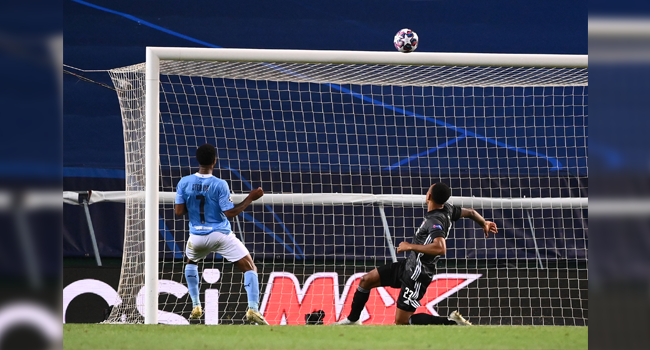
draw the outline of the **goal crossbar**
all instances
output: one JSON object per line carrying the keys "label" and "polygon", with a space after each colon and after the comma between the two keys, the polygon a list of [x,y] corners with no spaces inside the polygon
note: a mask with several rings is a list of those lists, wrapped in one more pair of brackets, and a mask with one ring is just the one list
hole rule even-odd
{"label": "goal crossbar", "polygon": [[281,50],[237,49],[185,48],[148,47],[147,52],[162,60],[205,61],[300,63],[360,64],[397,65],[482,66],[522,67],[584,68],[588,68],[588,55],[534,54],[451,53],[443,52],[415,52],[406,54],[398,52],[316,50]]}

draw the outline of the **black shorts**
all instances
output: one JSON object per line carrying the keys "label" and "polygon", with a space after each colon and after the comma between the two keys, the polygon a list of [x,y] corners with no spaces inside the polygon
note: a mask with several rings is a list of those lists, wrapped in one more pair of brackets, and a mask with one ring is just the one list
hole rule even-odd
{"label": "black shorts", "polygon": [[390,263],[377,268],[380,277],[381,285],[401,289],[397,302],[397,308],[409,312],[413,312],[421,305],[419,302],[423,297],[431,281],[413,280],[404,272],[405,268],[406,260],[395,263]]}

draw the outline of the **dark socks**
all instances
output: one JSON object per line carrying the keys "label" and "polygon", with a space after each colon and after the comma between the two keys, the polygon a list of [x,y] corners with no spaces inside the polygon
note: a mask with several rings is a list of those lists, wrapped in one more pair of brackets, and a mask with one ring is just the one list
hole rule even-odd
{"label": "dark socks", "polygon": [[[409,323],[413,325],[455,325],[458,324],[454,321],[448,320],[447,317],[435,316],[423,313],[419,313],[417,314],[413,314],[410,318]],[[356,294],[355,297],[356,299]]]}
{"label": "dark socks", "polygon": [[360,317],[362,311],[369,298],[370,290],[367,290],[359,286],[353,298],[353,300],[350,313],[347,318],[352,322],[356,322]]}

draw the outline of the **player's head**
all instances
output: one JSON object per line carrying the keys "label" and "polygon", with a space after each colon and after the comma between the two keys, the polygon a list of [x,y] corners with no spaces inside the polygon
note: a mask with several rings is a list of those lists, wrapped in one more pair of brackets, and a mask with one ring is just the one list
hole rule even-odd
{"label": "player's head", "polygon": [[216,162],[216,151],[214,146],[210,144],[205,144],[197,148],[196,154],[196,158],[201,166],[213,166]]}
{"label": "player's head", "polygon": [[446,184],[441,182],[432,185],[429,189],[427,193],[426,200],[441,205],[445,204],[451,195],[451,188]]}

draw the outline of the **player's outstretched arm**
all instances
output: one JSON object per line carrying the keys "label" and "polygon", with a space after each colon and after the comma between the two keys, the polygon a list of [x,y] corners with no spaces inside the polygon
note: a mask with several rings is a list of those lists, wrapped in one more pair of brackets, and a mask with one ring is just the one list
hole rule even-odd
{"label": "player's outstretched arm", "polygon": [[252,190],[246,198],[245,200],[237,204],[231,209],[223,212],[228,218],[232,218],[238,215],[250,205],[254,201],[262,197],[265,194],[260,186],[259,188]]}
{"label": "player's outstretched arm", "polygon": [[482,227],[486,237],[488,237],[490,232],[494,234],[498,233],[497,225],[493,222],[485,220],[480,214],[473,209],[461,208],[461,217],[465,217],[471,219],[477,223]]}
{"label": "player's outstretched arm", "polygon": [[429,255],[446,255],[446,243],[444,237],[436,237],[432,243],[426,245],[422,245],[414,244],[406,242],[401,242],[397,249],[397,253],[412,251],[415,251],[419,253],[423,253]]}

